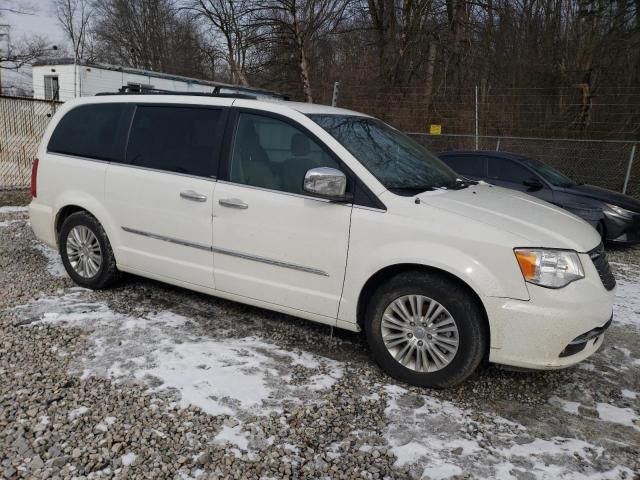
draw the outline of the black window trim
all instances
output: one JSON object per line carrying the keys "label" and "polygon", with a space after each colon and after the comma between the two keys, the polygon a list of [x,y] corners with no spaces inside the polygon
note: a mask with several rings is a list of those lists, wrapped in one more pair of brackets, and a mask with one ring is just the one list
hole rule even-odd
{"label": "black window trim", "polygon": [[[47,140],[46,154],[50,155],[58,155],[83,160],[117,164],[124,164],[129,135],[129,131],[135,110],[135,104],[128,102],[97,102],[95,103],[88,103],[77,105],[69,109],[58,121],[54,127],[51,134]],[[61,122],[73,111],[80,108],[94,106],[98,105],[123,105],[126,109],[125,113],[130,117],[124,118],[123,123],[129,122],[129,124],[123,146],[119,156],[119,160],[108,159],[95,156],[84,156],[70,153],[53,151],[48,148],[54,135]]]}
{"label": "black window trim", "polygon": [[369,202],[356,199],[344,205],[386,212],[387,208],[381,201],[357,175],[352,171],[338,155],[334,152],[316,135],[303,125],[287,116],[269,111],[245,107],[230,107],[230,112],[228,116],[220,158],[218,174],[218,180],[225,183],[308,199],[331,203],[331,201],[313,196],[249,185],[234,182],[229,179],[230,164],[233,157],[233,150],[240,112],[274,119],[286,123],[302,132],[318,144],[323,151],[335,161],[344,172],[348,180],[348,185],[355,195],[358,186]]}
{"label": "black window trim", "polygon": [[[223,156],[224,150],[224,146],[222,143],[226,137],[226,129],[228,124],[228,120],[230,107],[225,105],[214,105],[185,103],[165,102],[142,102],[138,103],[131,103],[134,107],[131,115],[129,119],[129,125],[127,130],[125,146],[123,154],[123,159],[121,163],[111,162],[126,167],[186,177],[208,180],[214,182],[218,180],[218,174],[220,170],[220,165],[225,161]],[[214,152],[213,159],[218,154],[217,171],[215,164],[211,176],[197,175],[171,171],[145,166],[135,165],[127,161],[127,153],[130,141],[131,132],[136,113],[139,107],[175,107],[179,108],[221,110],[221,116],[219,123],[221,127],[216,133],[216,137],[214,141]]]}

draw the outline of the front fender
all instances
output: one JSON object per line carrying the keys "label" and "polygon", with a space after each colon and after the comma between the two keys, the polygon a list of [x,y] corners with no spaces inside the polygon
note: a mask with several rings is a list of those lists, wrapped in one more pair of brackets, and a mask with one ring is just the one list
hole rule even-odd
{"label": "front fender", "polygon": [[451,274],[470,287],[483,303],[486,297],[501,297],[529,301],[529,294],[511,247],[504,237],[494,237],[493,231],[476,231],[475,236],[460,229],[436,228],[425,231],[424,227],[407,228],[406,220],[400,219],[375,217],[376,212],[354,211],[345,281],[338,317],[341,322],[357,323],[357,312],[360,295],[367,281],[384,268],[397,265],[412,265],[435,268]]}

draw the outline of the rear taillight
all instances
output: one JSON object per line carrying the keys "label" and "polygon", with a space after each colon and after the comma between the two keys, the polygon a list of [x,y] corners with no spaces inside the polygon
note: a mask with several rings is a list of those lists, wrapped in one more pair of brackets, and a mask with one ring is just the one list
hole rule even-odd
{"label": "rear taillight", "polygon": [[37,196],[37,176],[38,166],[39,160],[36,158],[33,163],[32,167],[31,178],[31,194],[32,198],[36,198]]}

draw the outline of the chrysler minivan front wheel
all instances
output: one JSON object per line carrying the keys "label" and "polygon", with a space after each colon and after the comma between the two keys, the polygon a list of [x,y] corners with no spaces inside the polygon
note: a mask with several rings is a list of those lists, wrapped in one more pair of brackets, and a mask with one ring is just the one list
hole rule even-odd
{"label": "chrysler minivan front wheel", "polygon": [[59,247],[62,260],[68,274],[77,284],[83,287],[93,289],[100,289],[112,284],[119,276],[114,255],[105,231],[98,221],[90,214],[82,211],[71,214],[63,222],[59,235]]}
{"label": "chrysler minivan front wheel", "polygon": [[455,385],[463,381],[477,369],[484,357],[487,347],[487,336],[482,312],[472,296],[462,287],[447,277],[428,272],[406,272],[395,277],[377,289],[370,302],[367,311],[366,335],[373,357],[386,372],[395,378],[416,386],[442,388]]}

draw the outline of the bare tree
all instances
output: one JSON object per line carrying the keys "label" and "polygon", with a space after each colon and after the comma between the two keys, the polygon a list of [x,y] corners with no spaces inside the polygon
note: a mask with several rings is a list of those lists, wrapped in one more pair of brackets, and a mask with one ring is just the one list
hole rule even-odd
{"label": "bare tree", "polygon": [[231,73],[231,82],[243,85],[248,85],[246,74],[247,53],[250,47],[256,42],[255,29],[251,21],[253,10],[250,6],[250,2],[243,0],[192,0],[189,9],[195,12],[198,17],[206,19],[207,23],[213,28],[213,33],[221,35],[224,47],[219,51],[227,62]]}
{"label": "bare tree", "polygon": [[90,34],[91,23],[95,15],[95,12],[91,0],[54,0],[54,10],[59,23],[71,44],[75,60],[77,61],[85,56]]}
{"label": "bare tree", "polygon": [[188,15],[181,15],[179,9],[172,0],[96,0],[97,19],[95,31],[98,55],[106,61],[132,67],[178,74],[204,76],[205,72],[206,57],[198,29],[193,18]]}
{"label": "bare tree", "polygon": [[266,30],[271,43],[282,46],[283,44],[294,52],[298,74],[305,101],[313,103],[313,97],[310,76],[312,66],[309,51],[311,44],[321,36],[335,33],[342,19],[348,4],[346,0],[258,0],[257,4],[260,8],[260,17],[257,24]]}

